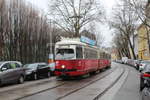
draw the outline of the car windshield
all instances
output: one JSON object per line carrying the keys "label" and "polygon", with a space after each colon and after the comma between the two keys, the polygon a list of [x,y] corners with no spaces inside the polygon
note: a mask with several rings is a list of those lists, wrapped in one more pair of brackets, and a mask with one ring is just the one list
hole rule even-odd
{"label": "car windshield", "polygon": [[73,59],[75,57],[74,50],[72,49],[58,49],[56,50],[56,54],[55,58],[56,60],[67,59]]}
{"label": "car windshield", "polygon": [[150,65],[149,64],[145,66],[144,71],[146,72],[150,72]]}
{"label": "car windshield", "polygon": [[145,64],[150,63],[150,61],[142,61],[141,63]]}
{"label": "car windshield", "polygon": [[31,68],[36,68],[37,66],[37,64],[27,64],[25,65],[24,66],[24,67]]}

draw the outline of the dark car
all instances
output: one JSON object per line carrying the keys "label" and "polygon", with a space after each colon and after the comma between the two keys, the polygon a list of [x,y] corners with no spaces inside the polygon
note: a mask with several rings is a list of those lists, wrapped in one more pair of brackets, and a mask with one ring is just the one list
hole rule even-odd
{"label": "dark car", "polygon": [[27,64],[23,66],[26,68],[26,78],[28,79],[32,79],[36,80],[40,78],[46,77],[50,77],[50,67],[45,63],[35,63],[31,64]]}
{"label": "dark car", "polygon": [[145,84],[147,84],[145,88],[143,89],[142,94],[142,100],[150,100],[150,80],[146,82],[148,83]]}
{"label": "dark car", "polygon": [[144,74],[143,73],[143,77],[147,78],[144,80],[144,89],[142,91],[142,100],[150,100],[150,68],[149,66],[149,71]]}
{"label": "dark car", "polygon": [[145,83],[148,81],[149,81],[150,77],[148,77],[150,74],[150,64],[149,64],[145,65],[145,66],[140,76],[140,91],[142,91],[146,85]]}
{"label": "dark car", "polygon": [[25,70],[22,66],[21,62],[15,61],[3,61],[5,62],[0,62],[0,84],[3,85],[1,84],[15,83],[13,82],[23,83],[24,82],[25,74]]}
{"label": "dark car", "polygon": [[139,69],[139,67],[141,60],[135,60],[135,67],[138,71]]}

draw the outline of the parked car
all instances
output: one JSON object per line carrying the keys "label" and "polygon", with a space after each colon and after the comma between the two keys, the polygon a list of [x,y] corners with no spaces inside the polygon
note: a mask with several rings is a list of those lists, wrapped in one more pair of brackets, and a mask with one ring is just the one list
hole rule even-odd
{"label": "parked car", "polygon": [[150,79],[150,77],[147,76],[150,76],[150,64],[147,64],[144,68],[140,76],[140,90],[141,92],[146,85],[145,86],[145,82]]}
{"label": "parked car", "polygon": [[43,77],[50,77],[51,75],[50,71],[50,67],[45,63],[35,63],[31,64],[27,64],[23,66],[26,68],[26,78],[28,79],[32,79],[36,80]]}
{"label": "parked car", "polygon": [[144,78],[143,85],[142,96],[142,100],[150,100],[150,65],[146,65],[148,66],[145,66],[144,71],[146,72],[142,73],[142,77]]}
{"label": "parked car", "polygon": [[135,60],[131,59],[128,59],[127,62],[128,65],[135,67],[136,65]]}
{"label": "parked car", "polygon": [[21,62],[15,61],[2,61],[4,62],[0,62],[0,84],[3,85],[1,84],[15,83],[13,82],[23,83],[25,78],[25,70],[22,66]]}
{"label": "parked car", "polygon": [[122,57],[122,63],[125,64],[127,63],[128,57]]}
{"label": "parked car", "polygon": [[139,71],[142,72],[144,68],[147,64],[150,64],[150,61],[141,61],[139,65]]}
{"label": "parked car", "polygon": [[135,67],[138,71],[139,69],[139,67],[142,60],[135,60]]}
{"label": "parked car", "polygon": [[117,63],[119,63],[123,64],[122,60],[116,60]]}
{"label": "parked car", "polygon": [[142,92],[142,100],[150,100],[150,80],[147,80],[146,84],[145,82],[146,85]]}

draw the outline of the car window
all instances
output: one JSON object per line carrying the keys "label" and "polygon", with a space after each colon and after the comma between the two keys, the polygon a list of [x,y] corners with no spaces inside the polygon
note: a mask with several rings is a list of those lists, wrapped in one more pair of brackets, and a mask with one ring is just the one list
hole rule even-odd
{"label": "car window", "polygon": [[11,69],[12,69],[11,65],[8,63],[4,64],[1,68],[1,70],[2,72],[2,68],[6,68],[6,70]]}
{"label": "car window", "polygon": [[17,63],[15,63],[16,67],[16,68],[20,68],[21,66]]}
{"label": "car window", "polygon": [[34,68],[32,69],[37,68],[37,64],[27,64],[25,65],[23,66],[25,67],[30,68]]}
{"label": "car window", "polygon": [[144,62],[140,62],[143,63],[150,63],[150,61],[142,61]]}
{"label": "car window", "polygon": [[46,67],[46,64],[42,64],[38,65],[38,68],[41,68]]}
{"label": "car window", "polygon": [[14,63],[10,63],[11,68],[14,69],[16,68],[16,64]]}
{"label": "car window", "polygon": [[150,72],[150,65],[146,65],[144,69],[145,72]]}

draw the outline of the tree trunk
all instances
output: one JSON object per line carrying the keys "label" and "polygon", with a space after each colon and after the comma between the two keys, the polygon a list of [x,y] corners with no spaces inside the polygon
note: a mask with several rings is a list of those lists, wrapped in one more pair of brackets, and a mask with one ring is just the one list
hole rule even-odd
{"label": "tree trunk", "polygon": [[130,37],[128,36],[127,35],[128,39],[129,45],[131,49],[132,55],[133,53],[133,58],[136,59],[136,56],[134,50],[134,46],[133,48],[132,44],[130,40]]}

